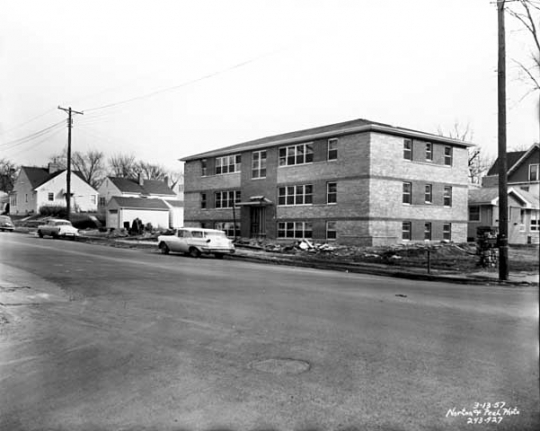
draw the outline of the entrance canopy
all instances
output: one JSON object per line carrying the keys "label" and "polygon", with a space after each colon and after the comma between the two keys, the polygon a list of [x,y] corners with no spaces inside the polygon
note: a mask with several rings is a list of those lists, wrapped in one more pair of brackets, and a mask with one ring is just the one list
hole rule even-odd
{"label": "entrance canopy", "polygon": [[263,196],[252,196],[249,201],[241,202],[235,204],[235,206],[247,206],[256,207],[272,205],[274,203],[271,201]]}

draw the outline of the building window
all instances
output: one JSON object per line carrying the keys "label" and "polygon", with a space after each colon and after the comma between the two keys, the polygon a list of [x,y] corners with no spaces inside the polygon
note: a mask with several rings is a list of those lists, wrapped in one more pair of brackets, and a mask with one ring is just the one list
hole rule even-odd
{"label": "building window", "polygon": [[106,198],[104,197],[100,197],[99,200],[99,206],[105,206],[106,204]]}
{"label": "building window", "polygon": [[411,222],[410,222],[407,221],[402,223],[402,239],[405,240],[411,240]]}
{"label": "building window", "polygon": [[430,184],[426,184],[425,187],[425,203],[427,203],[431,204],[433,196],[432,195],[432,185]]}
{"label": "building window", "polygon": [[412,192],[412,184],[410,183],[403,183],[403,191],[402,200],[404,204],[411,204],[412,198],[411,200]]}
{"label": "building window", "polygon": [[443,239],[446,240],[451,240],[451,237],[452,227],[451,223],[447,223],[443,224]]}
{"label": "building window", "polygon": [[240,202],[240,191],[223,191],[215,193],[215,208],[232,208],[234,204]]}
{"label": "building window", "polygon": [[444,206],[451,207],[452,205],[452,187],[450,186],[446,186],[444,187],[443,196],[443,202]]}
{"label": "building window", "polygon": [[312,222],[278,222],[278,238],[312,238]]}
{"label": "building window", "polygon": [[333,240],[337,239],[336,221],[327,221],[326,224],[326,239],[329,240]]}
{"label": "building window", "polygon": [[452,166],[453,160],[453,151],[452,147],[446,146],[444,149],[444,164],[448,166]]}
{"label": "building window", "polygon": [[279,148],[279,166],[284,166],[301,164],[310,163],[313,161],[313,144],[301,144],[285,147]]}
{"label": "building window", "polygon": [[233,222],[216,222],[215,225],[215,229],[224,231],[227,237],[239,237],[241,236],[240,231],[240,224],[238,221],[236,224]]}
{"label": "building window", "polygon": [[406,139],[404,140],[403,149],[403,158],[406,160],[412,160],[412,140],[408,139]]}
{"label": "building window", "polygon": [[216,175],[229,173],[240,172],[241,166],[241,155],[229,155],[231,156],[217,157],[216,160],[216,164],[215,169]]}
{"label": "building window", "polygon": [[328,160],[337,160],[338,152],[338,138],[328,139]]}
{"label": "building window", "polygon": [[540,212],[538,211],[534,211],[534,209],[531,213],[530,227],[530,231],[540,231]]}
{"label": "building window", "polygon": [[519,225],[520,229],[520,232],[524,232],[525,230],[525,219],[526,211],[525,209],[521,209],[520,212],[520,221]]}
{"label": "building window", "polygon": [[337,183],[333,182],[331,183],[327,183],[327,203],[329,204],[333,204],[337,203]]}
{"label": "building window", "polygon": [[97,199],[96,195],[91,195],[91,202],[92,204],[96,204]]}
{"label": "building window", "polygon": [[425,146],[425,157],[427,161],[432,161],[433,159],[433,144],[431,143],[426,143]]}
{"label": "building window", "polygon": [[470,206],[469,209],[469,221],[480,221],[480,206]]}
{"label": "building window", "polygon": [[313,189],[312,185],[298,185],[294,186],[279,187],[278,191],[278,205],[307,205],[312,204],[313,194]]}
{"label": "building window", "polygon": [[12,195],[10,199],[10,206],[17,206],[17,195],[15,194],[16,195]]}
{"label": "building window", "polygon": [[25,194],[25,201],[27,204],[28,200],[28,194]]}
{"label": "building window", "polygon": [[53,192],[49,192],[48,195],[48,201],[54,201],[54,194]]}
{"label": "building window", "polygon": [[203,176],[207,176],[207,159],[202,159],[201,162],[201,175]]}
{"label": "building window", "polygon": [[266,149],[262,151],[257,151],[252,153],[252,178],[266,178],[266,154],[267,156]]}
{"label": "building window", "polygon": [[529,181],[539,181],[539,164],[532,164],[530,165],[529,166]]}
{"label": "building window", "polygon": [[207,194],[205,193],[201,193],[200,195],[200,199],[201,209],[206,209],[207,207]]}
{"label": "building window", "polygon": [[432,225],[430,222],[426,222],[424,225],[424,240],[431,240],[432,238]]}

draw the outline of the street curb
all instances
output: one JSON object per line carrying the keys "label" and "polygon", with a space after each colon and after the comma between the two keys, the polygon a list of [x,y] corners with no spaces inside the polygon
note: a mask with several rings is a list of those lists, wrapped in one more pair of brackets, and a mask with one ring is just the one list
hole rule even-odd
{"label": "street curb", "polygon": [[[352,264],[341,262],[330,262],[319,260],[315,260],[310,262],[292,258],[272,256],[264,256],[244,255],[241,253],[236,253],[225,257],[229,259],[240,260],[250,262],[299,267],[382,276],[386,277],[425,281],[472,285],[496,285],[504,287],[523,287],[538,286],[539,283],[524,281],[510,281],[512,280],[501,281],[497,279],[485,277],[469,277],[445,275],[439,275],[415,272],[409,272],[401,270],[393,270],[387,267],[378,267],[368,264]],[[128,240],[121,238],[88,237],[83,235],[75,239],[78,241],[92,244],[126,248],[152,249],[156,248],[157,242],[151,241],[146,241]],[[15,231],[15,233],[31,233],[31,231]],[[243,250],[239,246],[236,250]]]}

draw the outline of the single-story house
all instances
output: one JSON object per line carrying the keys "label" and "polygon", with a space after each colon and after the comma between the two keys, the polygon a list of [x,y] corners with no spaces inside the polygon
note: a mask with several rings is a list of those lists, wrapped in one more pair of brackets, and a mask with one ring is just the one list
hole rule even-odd
{"label": "single-story house", "polygon": [[[539,244],[540,220],[540,200],[538,196],[525,190],[515,187],[508,188],[508,242],[511,244]],[[498,187],[482,187],[469,189],[469,209],[468,240],[475,240],[478,227],[486,227],[497,228],[499,220],[499,209],[498,205],[499,195]]]}

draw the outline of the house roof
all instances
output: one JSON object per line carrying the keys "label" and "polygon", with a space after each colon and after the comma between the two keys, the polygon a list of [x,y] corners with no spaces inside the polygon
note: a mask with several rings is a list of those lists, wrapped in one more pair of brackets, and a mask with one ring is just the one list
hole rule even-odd
{"label": "house roof", "polygon": [[116,196],[111,198],[111,202],[115,201],[120,207],[125,208],[150,209],[167,210],[170,208],[160,199],[154,199],[131,197],[120,197]]}
{"label": "house roof", "polygon": [[123,193],[137,193],[143,195],[168,195],[173,196],[176,194],[167,185],[165,181],[144,179],[142,187],[137,179],[116,177],[109,177],[112,183]]}
{"label": "house roof", "polygon": [[172,207],[179,208],[183,208],[184,206],[184,201],[180,200],[166,200],[166,203],[170,205]]}
{"label": "house roof", "polygon": [[[507,152],[507,168],[509,173],[515,170],[527,157],[535,148],[540,148],[540,144],[536,143],[531,146],[528,150],[522,151]],[[499,158],[497,158],[489,170],[486,176],[491,176],[498,175],[499,171]]]}
{"label": "house roof", "polygon": [[240,151],[252,150],[291,143],[308,141],[314,139],[328,138],[353,133],[371,131],[433,141],[443,142],[448,144],[468,147],[474,145],[463,141],[446,137],[394,126],[365,119],[357,119],[355,120],[323,126],[270,136],[229,146],[183,158],[181,161],[187,161],[220,155],[229,154]]}
{"label": "house roof", "polygon": [[[474,204],[479,205],[483,204],[490,205],[498,205],[499,192],[498,187],[480,187],[482,188],[469,189],[469,194],[468,198],[469,204]],[[537,209],[540,208],[540,198],[533,194],[524,190],[512,187],[508,189],[508,194],[512,194],[520,200],[524,202],[524,207]]]}
{"label": "house roof", "polygon": [[[60,170],[50,174],[48,168],[32,167],[20,167],[26,174],[33,189],[35,189],[40,186],[47,182],[56,177],[66,170]],[[72,171],[72,174],[76,175],[81,179],[86,182],[86,181],[82,175],[79,171]]]}

